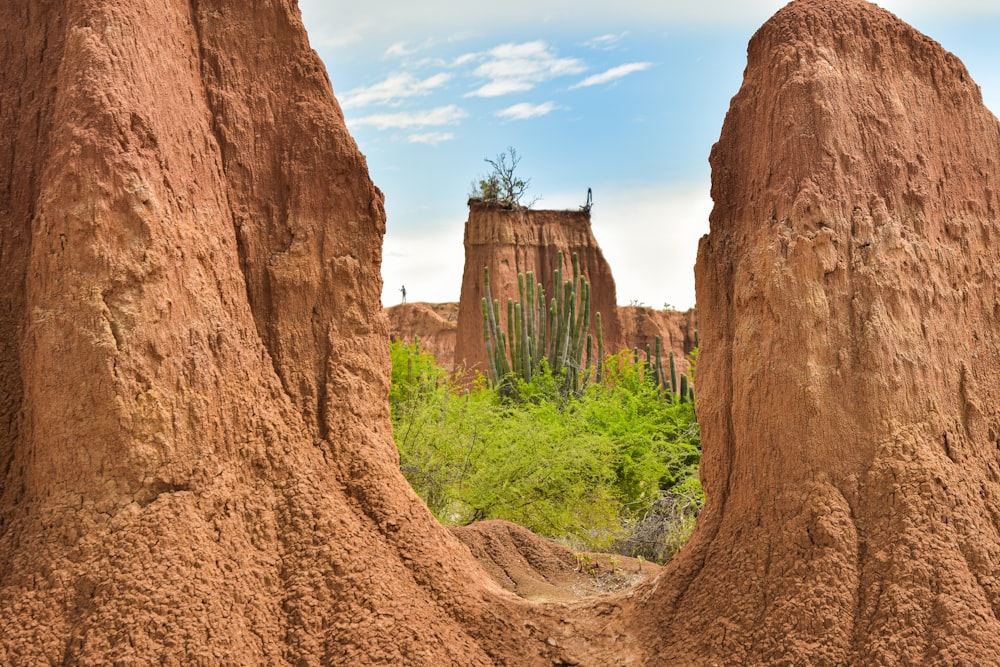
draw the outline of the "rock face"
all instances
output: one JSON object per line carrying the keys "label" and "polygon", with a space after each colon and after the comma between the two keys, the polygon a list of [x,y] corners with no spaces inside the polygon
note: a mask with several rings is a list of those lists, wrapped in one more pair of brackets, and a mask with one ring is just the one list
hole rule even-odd
{"label": "rock face", "polygon": [[437,304],[417,302],[398,305],[384,309],[389,320],[390,336],[391,340],[400,340],[410,343],[418,341],[421,350],[429,352],[434,355],[438,362],[450,370],[453,366],[457,331],[458,304],[453,302]]}
{"label": "rock face", "polygon": [[[0,426],[0,661],[4,665],[380,665],[997,664],[1000,605],[1000,363],[996,182],[1000,129],[960,62],[889,14],[860,0],[798,0],[779,12],[751,41],[746,77],[712,155],[715,210],[696,265],[702,353],[698,375],[707,505],[691,542],[652,583],[625,594],[576,603],[529,603],[500,588],[454,535],[437,524],[400,475],[387,412],[387,323],[378,302],[382,201],[351,138],[292,0],[246,3],[229,0],[77,0],[61,3],[8,0],[0,9]],[[552,271],[511,251],[496,272]],[[531,231],[497,219],[491,229]],[[594,285],[605,276],[584,257]]]}
{"label": "rock face", "polygon": [[388,327],[379,302],[383,198],[371,182],[292,0],[247,3],[230,0],[78,0],[56,3],[10,0],[0,8],[0,337],[0,665],[143,665],[528,664],[559,659],[555,611],[535,610],[530,628],[523,623],[528,604],[494,585],[456,538],[437,524],[400,475],[387,413]]}
{"label": "rock face", "polygon": [[662,354],[665,362],[669,351],[673,351],[679,372],[687,372],[689,364],[685,357],[696,348],[697,311],[693,308],[686,311],[660,310],[642,306],[620,306],[618,310],[623,329],[623,335],[626,347],[633,349],[638,348],[641,354],[648,346],[655,351],[655,341],[658,336],[661,340]]}
{"label": "rock face", "polygon": [[1000,416],[1000,253],[998,215],[1000,128],[962,64],[940,46],[883,10],[859,0],[798,0],[779,12],[752,38],[744,83],[732,104],[712,157],[714,206],[710,234],[701,241],[696,271],[701,347],[698,408],[704,447],[702,478],[709,500],[692,541],[662,576],[638,612],[653,619],[644,638],[666,664],[1000,664]]}
{"label": "rock face", "polygon": [[492,296],[501,302],[502,318],[506,321],[505,305],[508,298],[518,299],[517,274],[531,271],[543,285],[548,300],[554,295],[552,281],[559,251],[563,252],[563,275],[572,277],[570,259],[573,253],[578,254],[581,271],[591,284],[591,314],[602,313],[602,328],[606,353],[624,348],[621,325],[618,314],[615,285],[611,270],[592,232],[589,211],[568,211],[509,209],[470,199],[469,217],[465,229],[465,265],[460,299],[455,364],[469,368],[485,368],[486,357],[483,339],[481,301],[484,295],[483,267],[489,267]]}

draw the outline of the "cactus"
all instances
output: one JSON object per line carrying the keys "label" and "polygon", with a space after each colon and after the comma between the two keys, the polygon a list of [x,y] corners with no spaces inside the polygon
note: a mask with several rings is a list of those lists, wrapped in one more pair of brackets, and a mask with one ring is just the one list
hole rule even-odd
{"label": "cactus", "polygon": [[671,394],[676,394],[678,389],[677,374],[674,352],[670,350],[669,359],[670,377],[671,383],[668,389]]}
{"label": "cactus", "polygon": [[[646,347],[647,358],[646,367],[650,372],[650,376],[669,400],[677,400],[681,402],[694,402],[694,390],[692,380],[686,375],[682,374],[678,375],[674,351],[669,352],[668,372],[662,361],[661,353],[662,349],[662,342],[659,336],[655,338],[655,358],[651,358],[650,345]],[[637,364],[638,362],[638,348],[633,351]]]}
{"label": "cactus", "polygon": [[596,315],[596,329],[598,349],[597,352],[597,361],[596,382],[601,383],[603,379],[603,368],[604,350],[602,330],[601,319],[601,314],[599,311]]}
{"label": "cactus", "polygon": [[[588,333],[590,318],[590,285],[581,274],[577,254],[572,255],[573,280],[562,281],[563,255],[560,251],[554,273],[555,294],[547,309],[544,289],[531,272],[518,275],[518,300],[508,299],[505,331],[500,327],[499,303],[491,298],[488,268],[484,267],[483,334],[488,361],[489,382],[511,392],[511,377],[530,381],[545,357],[553,373],[563,377],[563,394],[580,393],[588,380],[593,363],[593,342]],[[599,312],[596,316],[598,380],[601,375],[603,352],[604,354]]]}

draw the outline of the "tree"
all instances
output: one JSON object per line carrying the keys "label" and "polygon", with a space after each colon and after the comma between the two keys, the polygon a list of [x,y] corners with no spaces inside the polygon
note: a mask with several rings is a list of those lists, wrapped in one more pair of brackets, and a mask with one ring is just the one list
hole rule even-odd
{"label": "tree", "polygon": [[[515,171],[521,159],[513,147],[508,147],[507,151],[499,153],[494,159],[484,158],[485,162],[491,166],[492,170],[490,174],[473,185],[472,198],[502,205],[509,208],[522,207],[521,200],[530,185],[530,179],[523,179],[515,175]],[[529,207],[537,200],[533,200],[525,205]]]}

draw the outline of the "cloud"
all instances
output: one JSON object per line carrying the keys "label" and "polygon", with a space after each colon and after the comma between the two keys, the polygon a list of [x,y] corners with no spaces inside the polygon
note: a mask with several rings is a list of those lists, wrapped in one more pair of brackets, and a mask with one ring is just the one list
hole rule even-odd
{"label": "cloud", "polygon": [[595,37],[583,43],[584,46],[600,50],[612,50],[616,48],[619,41],[627,35],[627,31],[617,34],[606,34]]}
{"label": "cloud", "polygon": [[495,97],[516,92],[524,92],[532,89],[538,84],[560,76],[578,74],[586,70],[584,63],[577,58],[558,58],[553,48],[543,41],[538,40],[519,44],[510,43],[494,47],[483,56],[486,60],[474,70],[473,74],[488,82],[466,95],[478,97]]}
{"label": "cloud", "polygon": [[410,143],[420,143],[435,146],[440,143],[454,139],[455,135],[449,132],[430,132],[426,133],[414,134],[407,138]]}
{"label": "cloud", "polygon": [[322,30],[310,31],[310,40],[313,47],[320,48],[324,48],[337,49],[361,42],[363,38],[360,32],[356,31],[343,31],[334,33]]}
{"label": "cloud", "polygon": [[604,84],[617,80],[635,72],[643,71],[651,67],[653,63],[645,62],[637,62],[616,66],[604,72],[590,76],[577,83],[569,88],[574,89]]}
{"label": "cloud", "polygon": [[412,302],[423,301],[435,303],[459,301],[464,265],[463,231],[464,223],[458,220],[440,224],[428,224],[419,230],[407,231],[394,229],[390,226],[384,238],[382,267],[383,287],[382,300],[385,305],[394,305],[400,302],[400,286],[406,285],[408,301]]}
{"label": "cloud", "polygon": [[403,58],[431,48],[435,45],[435,39],[428,39],[420,44],[414,45],[406,40],[397,41],[390,45],[383,54],[383,58]]}
{"label": "cloud", "polygon": [[466,53],[454,59],[451,65],[456,67],[468,64],[475,61],[479,58],[479,54],[473,53]]}
{"label": "cloud", "polygon": [[399,41],[390,45],[386,50],[384,54],[385,58],[394,57],[404,57],[420,51],[418,47],[408,47],[408,42],[404,41]]}
{"label": "cloud", "polygon": [[389,75],[384,81],[371,86],[356,88],[345,93],[340,97],[343,108],[355,108],[374,104],[379,105],[392,104],[398,100],[405,98],[429,94],[433,89],[438,88],[446,83],[451,79],[451,75],[446,73],[440,73],[423,80],[419,80],[409,73],[397,73]]}
{"label": "cloud", "polygon": [[522,103],[516,104],[496,112],[494,115],[510,120],[523,120],[543,116],[562,108],[563,108],[550,101],[540,104]]}
{"label": "cloud", "polygon": [[[596,238],[612,269],[616,284],[618,303],[622,305],[635,301],[660,309],[666,302],[679,309],[691,308],[695,302],[693,267],[696,259],[699,239],[710,230],[708,220],[713,204],[709,194],[710,182],[684,182],[668,181],[639,187],[607,188],[595,187],[593,195],[592,226]],[[546,197],[546,208],[575,209],[584,202],[586,192],[581,188],[578,192],[552,193]]]}
{"label": "cloud", "polygon": [[[380,53],[388,43],[407,39],[417,34],[443,38],[458,31],[469,30],[482,34],[485,26],[494,34],[509,30],[538,29],[594,31],[596,26],[630,26],[633,30],[726,30],[736,26],[749,31],[760,25],[786,4],[788,0],[713,0],[709,2],[652,2],[648,0],[620,0],[613,2],[588,4],[584,12],[578,0],[507,0],[503,2],[474,2],[456,3],[452,0],[428,0],[420,3],[409,0],[372,0],[350,3],[325,0],[299,0],[299,5],[316,46],[315,32],[326,28],[333,32],[349,27],[359,27],[365,40],[355,47],[359,49],[376,44]],[[945,18],[950,22],[1000,17],[1000,3],[990,0],[883,0],[877,3],[909,22],[921,19]]]}
{"label": "cloud", "polygon": [[348,124],[356,126],[373,126],[380,130],[391,129],[403,129],[454,124],[468,116],[467,112],[455,105],[449,105],[428,110],[415,112],[402,112],[391,114],[377,114],[348,120]]}

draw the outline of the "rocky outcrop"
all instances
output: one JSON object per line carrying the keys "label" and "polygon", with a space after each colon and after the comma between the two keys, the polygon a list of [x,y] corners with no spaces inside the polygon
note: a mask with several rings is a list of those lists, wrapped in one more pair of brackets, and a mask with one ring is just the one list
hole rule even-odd
{"label": "rocky outcrop", "polygon": [[417,342],[421,350],[431,353],[439,363],[450,370],[453,366],[455,351],[457,327],[458,304],[453,302],[437,304],[418,302],[395,305],[385,309],[389,322],[391,340],[409,343]]}
{"label": "rocky outcrop", "polygon": [[518,208],[511,209],[477,200],[470,200],[468,220],[465,229],[465,264],[460,299],[455,359],[456,365],[468,368],[482,368],[486,358],[483,338],[481,300],[485,294],[483,282],[483,267],[489,267],[492,296],[505,305],[508,298],[518,299],[517,274],[531,272],[543,285],[548,299],[554,295],[552,281],[559,251],[563,252],[563,275],[572,276],[570,258],[575,252],[578,256],[581,272],[591,284],[591,314],[602,312],[602,329],[606,352],[624,349],[622,330],[617,310],[615,285],[611,270],[592,233],[589,210],[561,211]]}
{"label": "rocky outcrop", "polygon": [[323,66],[308,44],[294,0],[247,3],[228,0],[78,0],[56,3],[9,0],[0,9],[0,277],[0,629],[0,665],[249,665],[522,664],[558,658],[556,614],[542,609],[526,627],[526,604],[495,585],[456,538],[438,524],[400,476],[387,413],[388,327],[379,302],[383,205],[334,99]]}
{"label": "rocky outcrop", "polygon": [[642,354],[647,347],[654,351],[657,336],[661,339],[662,358],[666,360],[668,353],[673,350],[679,372],[687,372],[689,365],[686,357],[696,348],[697,313],[694,307],[686,311],[659,310],[643,306],[620,306],[618,310],[626,347],[632,349],[638,349]]}
{"label": "rocky outcrop", "polygon": [[[0,664],[368,665],[997,664],[1000,594],[995,577],[1000,559],[1000,356],[996,183],[1000,128],[959,61],[891,15],[860,0],[797,0],[780,12],[752,39],[746,76],[712,155],[715,208],[696,268],[702,352],[698,374],[707,503],[692,540],[653,582],[628,593],[576,603],[530,603],[502,589],[414,495],[399,472],[387,411],[388,328],[378,300],[383,207],[290,0],[255,3],[198,0],[38,2],[9,0],[0,11],[0,337]],[[508,253],[507,276],[528,267]]]}
{"label": "rocky outcrop", "polygon": [[666,664],[1000,664],[1000,590],[996,578],[1000,563],[1000,257],[998,207],[1000,128],[962,64],[937,44],[878,7],[858,0],[798,0],[779,12],[751,40],[744,82],[733,102],[711,159],[713,171],[711,233],[701,241],[696,271],[700,331],[699,412],[703,441],[702,478],[708,501],[692,540],[652,588],[637,618],[652,618],[644,638]]}

